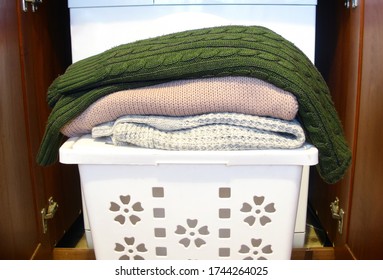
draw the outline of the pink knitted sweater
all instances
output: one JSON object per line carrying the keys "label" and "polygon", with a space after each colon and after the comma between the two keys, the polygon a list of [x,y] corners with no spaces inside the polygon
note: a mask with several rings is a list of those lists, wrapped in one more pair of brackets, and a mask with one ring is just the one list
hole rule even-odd
{"label": "pink knitted sweater", "polygon": [[121,91],[110,94],[100,99],[87,108],[83,113],[64,126],[61,131],[65,135],[71,137],[91,132],[92,127],[105,122],[112,121],[124,115],[153,115],[176,116],[189,116],[207,113],[224,112],[238,113],[278,118],[291,121],[296,116],[298,109],[298,104],[294,95],[260,79],[248,77],[224,77],[173,81],[153,86]]}

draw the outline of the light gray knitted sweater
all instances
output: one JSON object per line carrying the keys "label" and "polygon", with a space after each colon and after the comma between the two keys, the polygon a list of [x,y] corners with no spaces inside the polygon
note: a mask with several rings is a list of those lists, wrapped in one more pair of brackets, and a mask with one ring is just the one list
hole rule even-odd
{"label": "light gray knitted sweater", "polygon": [[211,113],[199,115],[183,117],[128,115],[120,118],[113,122],[109,122],[97,126],[92,129],[92,137],[96,138],[101,137],[109,137],[114,145],[122,145],[133,144],[141,147],[171,150],[233,150],[256,149],[270,149],[274,148],[289,149],[301,147],[305,141],[305,135],[303,130],[299,123],[295,120],[289,121],[267,117],[256,116],[234,113]]}

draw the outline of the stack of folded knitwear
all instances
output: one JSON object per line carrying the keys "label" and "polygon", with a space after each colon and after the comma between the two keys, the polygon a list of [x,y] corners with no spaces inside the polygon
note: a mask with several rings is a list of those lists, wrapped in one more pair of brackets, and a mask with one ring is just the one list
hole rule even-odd
{"label": "stack of folded knitwear", "polygon": [[65,135],[71,137],[91,133],[94,138],[101,137],[106,137],[115,145],[133,144],[141,147],[171,150],[231,150],[281,148],[287,149],[301,147],[305,141],[305,136],[302,127],[295,119],[298,109],[297,99],[290,93],[257,78],[228,76],[226,77],[210,78],[179,80],[152,86],[115,92],[104,97],[95,102],[80,115],[63,127],[60,131]]}
{"label": "stack of folded knitwear", "polygon": [[63,135],[71,137],[91,133],[94,138],[104,137],[116,145],[135,145],[140,147],[173,150],[236,150],[277,148],[288,149],[301,147],[307,140],[319,149],[318,171],[327,182],[333,183],[341,179],[350,163],[351,154],[344,137],[342,128],[328,89],[322,77],[308,58],[293,44],[269,29],[258,26],[224,26],[185,31],[125,44],[72,64],[65,73],[54,81],[48,91],[48,103],[53,109],[49,118],[37,160],[42,165],[54,163]]}

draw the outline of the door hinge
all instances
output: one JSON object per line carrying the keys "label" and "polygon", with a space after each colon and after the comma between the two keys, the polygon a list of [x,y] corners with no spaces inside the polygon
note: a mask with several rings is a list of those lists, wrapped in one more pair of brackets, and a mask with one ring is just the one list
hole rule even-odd
{"label": "door hinge", "polygon": [[44,234],[47,232],[48,228],[47,220],[48,220],[52,219],[55,215],[59,206],[57,202],[54,201],[52,197],[50,197],[48,201],[48,209],[44,208],[41,210],[41,214],[43,227],[43,232]]}
{"label": "door hinge", "polygon": [[339,234],[342,234],[343,230],[343,224],[344,216],[345,212],[340,208],[339,203],[339,199],[340,198],[336,197],[335,201],[331,202],[330,207],[332,218],[338,221],[338,230]]}
{"label": "door hinge", "polygon": [[358,0],[344,0],[344,5],[348,10],[351,6],[351,8],[355,8],[358,7]]}
{"label": "door hinge", "polygon": [[28,10],[28,2],[31,6],[32,10],[32,12],[35,12],[37,9],[39,4],[40,5],[42,2],[42,0],[21,0],[22,4],[22,8],[24,12],[27,12]]}

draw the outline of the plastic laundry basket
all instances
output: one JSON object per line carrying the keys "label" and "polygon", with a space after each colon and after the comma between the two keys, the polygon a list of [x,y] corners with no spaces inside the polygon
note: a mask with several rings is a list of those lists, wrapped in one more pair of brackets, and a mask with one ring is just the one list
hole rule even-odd
{"label": "plastic laundry basket", "polygon": [[84,136],[70,139],[60,148],[60,162],[79,165],[82,189],[92,231],[92,238],[97,259],[290,259],[301,177],[303,166],[317,164],[317,149],[309,144],[299,149],[287,150],[216,151],[171,151],[115,146]]}

